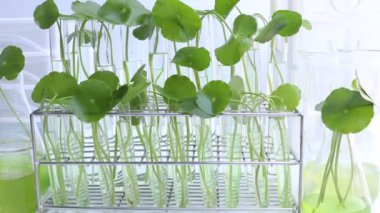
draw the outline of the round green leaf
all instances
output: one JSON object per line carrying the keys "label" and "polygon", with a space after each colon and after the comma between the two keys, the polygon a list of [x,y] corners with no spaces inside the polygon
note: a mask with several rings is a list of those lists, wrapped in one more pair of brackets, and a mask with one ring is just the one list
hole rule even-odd
{"label": "round green leaf", "polygon": [[152,12],[154,21],[161,30],[162,35],[169,40],[179,42],[185,42],[193,39],[201,28],[201,21],[196,12],[190,7],[182,2],[178,0],[157,0],[153,8]]}
{"label": "round green leaf", "polygon": [[23,70],[25,63],[25,58],[21,49],[15,46],[9,46],[5,48],[4,48],[0,55],[0,78],[1,80],[4,76],[7,80],[12,80],[17,78],[18,74]]}
{"label": "round green leaf", "polygon": [[280,16],[276,16],[278,17],[274,17],[263,29],[261,29],[255,39],[255,41],[259,42],[260,43],[265,43],[271,40],[277,35],[279,31],[285,27],[288,23],[288,20]]}
{"label": "round green leaf", "polygon": [[126,5],[125,5],[123,0],[109,0],[111,1],[106,1],[101,7],[98,12],[98,15],[104,19],[114,24],[124,24],[128,19],[131,13],[131,9]]}
{"label": "round green leaf", "polygon": [[117,89],[119,84],[119,79],[113,72],[107,71],[99,71],[97,72],[96,72],[89,77],[89,79],[94,79],[102,81],[106,83],[113,91]]}
{"label": "round green leaf", "polygon": [[46,0],[46,1],[36,7],[33,14],[35,23],[42,29],[47,29],[51,27],[57,20],[59,17],[59,11],[54,1],[55,0]]}
{"label": "round green leaf", "polygon": [[138,25],[142,23],[147,15],[149,15],[149,11],[139,2],[136,0],[107,0],[101,7],[98,12],[98,15],[111,23],[116,24],[131,26]]}
{"label": "round green leaf", "polygon": [[242,14],[237,17],[234,22],[233,32],[234,34],[227,42],[220,47],[216,48],[215,51],[216,57],[218,61],[227,66],[231,66],[235,64],[240,61],[245,52],[248,51],[252,44],[251,36],[255,34],[257,30],[257,23],[255,19],[251,16]]}
{"label": "round green leaf", "polygon": [[245,38],[249,38],[253,36],[256,33],[257,29],[257,23],[253,16],[249,15],[241,14],[234,20],[233,29],[233,30],[235,37],[240,38],[240,37]]}
{"label": "round green leaf", "polygon": [[95,2],[91,1],[82,2],[78,1],[76,1],[72,3],[71,8],[75,15],[82,17],[96,19],[100,19],[99,14],[98,16],[98,11],[100,7],[100,5]]}
{"label": "round green leaf", "polygon": [[298,13],[294,11],[286,10],[279,10],[274,13],[272,17],[273,19],[277,17],[280,17],[280,19],[285,19],[288,21],[287,22],[286,26],[279,30],[278,33],[280,35],[284,37],[292,36],[293,35],[297,33],[302,25],[302,16]]}
{"label": "round green leaf", "polygon": [[206,84],[200,93],[199,92],[196,99],[196,103],[201,110],[206,113],[210,115],[215,116],[224,111],[225,109],[228,105],[232,97],[232,92],[228,84],[227,84],[222,81],[211,81],[207,84]]}
{"label": "round green leaf", "polygon": [[176,100],[183,101],[189,98],[192,98],[196,96],[197,92],[196,93],[196,88],[194,84],[188,77],[180,75],[172,75],[166,80],[163,88],[164,92],[168,97],[166,97],[170,99],[172,96],[174,100]]}
{"label": "round green leaf", "polygon": [[242,57],[246,51],[248,51],[252,44],[252,40],[248,38],[240,39],[238,40],[233,37],[231,37],[227,42],[220,47],[219,47],[215,49],[215,53],[217,60],[221,63],[226,66],[231,66],[239,62]]}
{"label": "round green leaf", "polygon": [[37,103],[42,103],[46,100],[57,100],[68,97],[72,96],[77,88],[77,82],[75,78],[70,75],[66,73],[56,72],[51,72],[40,80],[36,85],[32,93],[32,100]]}
{"label": "round green leaf", "polygon": [[184,47],[177,52],[172,61],[174,63],[181,66],[192,68],[195,70],[200,71],[207,69],[210,65],[211,61],[211,58],[209,52],[205,48],[189,47]]}
{"label": "round green leaf", "polygon": [[110,110],[112,102],[113,97],[112,95],[112,91],[108,85],[104,82],[99,80],[94,79],[90,79],[82,82],[78,87],[74,94],[74,95],[71,101],[71,107],[73,112],[81,121],[88,122],[96,122],[103,118],[108,111]]}
{"label": "round green leaf", "polygon": [[361,95],[359,91],[354,91],[344,88],[340,88],[331,92],[329,96],[326,99],[322,109],[322,121],[327,127],[333,131],[344,134],[357,133],[361,131],[367,127],[370,123],[374,115],[374,107],[373,103],[369,101],[364,99]]}
{"label": "round green leaf", "polygon": [[224,18],[226,18],[230,13],[235,6],[239,1],[240,0],[215,0],[215,8],[214,6],[215,11],[219,14]]}
{"label": "round green leaf", "polygon": [[155,28],[155,26],[152,15],[151,14],[146,16],[144,22],[138,27],[133,30],[133,34],[137,39],[141,40],[145,40],[149,38],[153,35]]}
{"label": "round green leaf", "polygon": [[301,99],[301,91],[297,86],[289,84],[284,84],[280,86],[279,86],[276,90],[272,92],[271,96],[272,102],[273,100],[275,110],[282,110],[291,111],[295,110],[297,106],[298,106]]}

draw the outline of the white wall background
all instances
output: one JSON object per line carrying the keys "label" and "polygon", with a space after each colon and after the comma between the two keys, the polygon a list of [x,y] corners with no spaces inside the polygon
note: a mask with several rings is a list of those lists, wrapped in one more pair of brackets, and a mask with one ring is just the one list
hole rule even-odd
{"label": "white wall background", "polygon": [[[301,109],[306,116],[305,122],[306,160],[314,159],[321,143],[322,126],[318,114],[314,112],[314,105],[325,98],[332,89],[342,86],[349,87],[356,71],[369,94],[380,104],[380,0],[320,0],[316,1],[308,0],[289,1],[285,0],[272,1],[254,0],[241,0],[239,7],[246,13],[261,12],[267,17],[277,4],[277,8],[290,7],[301,12],[304,18],[310,20],[313,26],[313,31],[302,31],[298,37],[290,43],[289,53],[286,58],[291,81],[299,85],[303,91],[303,103]],[[30,103],[30,93],[37,80],[50,70],[49,59],[49,42],[48,31],[42,31],[35,25],[32,18],[33,10],[43,0],[12,0],[7,1],[3,0],[0,9],[0,49],[10,44],[22,47],[26,56],[26,66],[24,72],[16,82],[9,83],[4,80],[0,81],[20,115],[27,121],[29,112],[36,107]],[[380,116],[376,116],[370,127],[364,133],[357,135],[356,140],[360,145],[364,160],[375,162],[380,166],[380,131]],[[22,131],[15,120],[9,117],[10,111],[0,101],[0,139],[14,136]],[[183,1],[199,9],[212,8],[212,0],[187,0]],[[62,13],[69,13],[71,1],[65,0],[56,0]],[[149,7],[154,4],[154,0],[142,0]],[[374,212],[380,211],[378,207]],[[96,0],[100,3],[104,1]]]}

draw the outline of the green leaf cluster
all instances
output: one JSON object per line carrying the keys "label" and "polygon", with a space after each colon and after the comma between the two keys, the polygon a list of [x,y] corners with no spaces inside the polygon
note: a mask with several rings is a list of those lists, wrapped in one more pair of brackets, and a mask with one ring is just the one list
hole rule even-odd
{"label": "green leaf cluster", "polygon": [[48,102],[58,104],[70,110],[81,120],[85,122],[97,122],[116,106],[125,107],[135,110],[142,110],[146,106],[148,99],[146,92],[146,87],[150,84],[146,79],[146,71],[144,71],[144,66],[142,66],[136,73],[132,79],[133,84],[129,85],[119,85],[119,79],[113,72],[107,71],[99,71],[92,74],[89,78],[78,85],[76,79],[68,73],[56,72],[52,72],[42,78],[35,87],[32,93],[32,100],[37,103],[43,104]]}
{"label": "green leaf cluster", "polygon": [[156,86],[157,91],[165,98],[166,103],[168,103],[170,109],[177,110],[204,118],[210,118],[222,113],[229,104],[232,97],[232,91],[230,88],[230,86],[222,81],[212,81],[208,83],[203,87],[201,91],[197,92],[194,84],[188,77],[177,75],[173,75],[167,79],[165,83],[163,88]]}

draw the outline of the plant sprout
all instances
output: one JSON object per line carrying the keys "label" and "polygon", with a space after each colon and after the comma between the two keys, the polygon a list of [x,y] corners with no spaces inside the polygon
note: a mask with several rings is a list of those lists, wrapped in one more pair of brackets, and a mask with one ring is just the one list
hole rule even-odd
{"label": "plant sprout", "polygon": [[[15,46],[6,46],[8,47],[4,48],[0,54],[0,81],[3,77],[7,80],[15,80],[24,68],[25,64],[25,57],[24,57],[22,49],[19,48]],[[29,129],[24,123],[12,105],[1,86],[0,84],[0,95],[3,99],[13,115],[17,120],[23,129],[26,135],[31,139],[31,135]]]}
{"label": "plant sprout", "polygon": [[[338,88],[330,93],[324,102],[320,103],[316,108],[321,110],[322,121],[333,133],[331,141],[331,147],[328,160],[324,169],[323,177],[321,187],[318,195],[318,199],[313,207],[313,211],[317,211],[324,202],[324,199],[326,195],[327,185],[329,180],[332,180],[338,202],[339,205],[345,207],[349,201],[348,195],[353,190],[354,168],[355,168],[354,161],[352,154],[352,147],[349,140],[350,160],[351,165],[350,168],[351,172],[349,178],[349,183],[346,189],[342,189],[339,183],[338,176],[339,155],[341,151],[340,147],[341,145],[343,136],[347,134],[358,133],[365,129],[370,123],[374,115],[374,106],[373,102],[363,97],[360,91],[356,90],[352,90],[345,88]],[[355,84],[356,89],[361,88],[360,84]]]}

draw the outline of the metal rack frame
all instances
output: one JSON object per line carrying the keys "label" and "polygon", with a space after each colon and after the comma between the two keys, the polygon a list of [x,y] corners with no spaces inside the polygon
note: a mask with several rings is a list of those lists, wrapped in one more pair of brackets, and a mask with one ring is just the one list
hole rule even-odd
{"label": "metal rack frame", "polygon": [[[225,197],[223,192],[225,184],[221,174],[218,175],[217,182],[217,194],[218,206],[215,208],[206,208],[202,206],[202,194],[199,178],[199,174],[195,174],[195,179],[194,183],[189,183],[189,201],[195,201],[186,208],[179,208],[175,206],[172,180],[168,180],[168,185],[167,192],[168,202],[166,208],[155,208],[151,202],[143,202],[138,207],[132,208],[127,206],[124,200],[124,194],[123,190],[116,191],[116,206],[112,208],[101,206],[100,193],[100,188],[96,185],[89,185],[89,196],[96,199],[90,200],[90,207],[81,207],[75,206],[73,195],[68,194],[69,198],[66,206],[54,206],[50,195],[41,198],[39,187],[39,173],[35,172],[36,187],[39,210],[60,209],[82,209],[105,210],[140,210],[151,211],[156,210],[167,211],[171,210],[192,211],[202,210],[213,211],[235,211],[250,210],[266,212],[300,212],[300,203],[302,199],[302,179],[303,157],[303,125],[304,119],[302,114],[297,111],[293,112],[225,112],[219,116],[277,117],[299,117],[299,157],[290,149],[290,161],[282,161],[271,156],[270,151],[266,152],[267,155],[265,161],[256,160],[252,161],[247,157],[248,149],[242,148],[242,159],[239,161],[227,161],[224,154],[226,145],[223,137],[214,135],[214,138],[212,147],[216,157],[209,161],[199,161],[196,155],[196,142],[192,138],[189,153],[193,153],[188,156],[190,160],[186,162],[175,162],[171,157],[166,138],[161,138],[161,146],[163,147],[161,159],[166,159],[161,161],[151,162],[147,161],[145,153],[141,144],[136,137],[133,140],[135,149],[137,154],[134,158],[127,162],[121,160],[120,156],[117,157],[118,160],[113,162],[99,162],[91,155],[85,156],[84,161],[77,161],[66,158],[59,162],[53,160],[49,161],[45,159],[38,159],[37,154],[37,148],[35,130],[35,117],[42,116],[74,115],[70,112],[58,111],[43,112],[37,109],[30,115],[33,143],[33,158],[35,171],[41,166],[59,166],[82,165],[94,166],[105,165],[115,166],[130,165],[212,165],[221,166],[230,165],[253,166],[257,165],[274,166],[298,166],[298,203],[294,197],[293,202],[294,206],[291,208],[281,208],[278,202],[278,196],[276,190],[276,177],[274,173],[269,180],[270,186],[270,207],[266,208],[259,208],[254,201],[254,197],[247,197],[249,190],[247,186],[248,177],[242,176],[241,187],[241,202],[238,208],[226,208],[221,204]],[[190,116],[180,113],[169,113],[164,110],[152,112],[111,112],[106,116]],[[150,191],[148,185],[143,183],[138,186],[142,200],[149,201]],[[85,141],[84,153],[92,153],[94,148],[90,141]],[[269,150],[272,147],[265,147]],[[250,202],[246,200],[250,198]]]}

